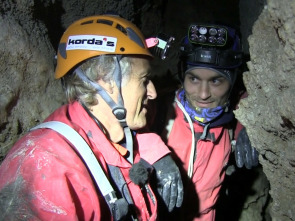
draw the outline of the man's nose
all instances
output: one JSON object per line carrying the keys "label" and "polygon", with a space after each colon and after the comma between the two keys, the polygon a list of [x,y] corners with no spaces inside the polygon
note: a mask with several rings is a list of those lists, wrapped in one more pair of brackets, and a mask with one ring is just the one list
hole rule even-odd
{"label": "man's nose", "polygon": [[148,99],[152,99],[151,100],[156,98],[157,97],[157,93],[154,85],[152,81],[150,79],[149,82],[147,86],[147,95]]}
{"label": "man's nose", "polygon": [[208,84],[208,82],[202,82],[199,89],[199,97],[204,100],[208,99],[211,96],[210,87]]}

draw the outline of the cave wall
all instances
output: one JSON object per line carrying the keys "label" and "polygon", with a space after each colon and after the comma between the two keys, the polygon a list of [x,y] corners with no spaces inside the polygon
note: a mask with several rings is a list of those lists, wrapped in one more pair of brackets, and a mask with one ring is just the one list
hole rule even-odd
{"label": "cave wall", "polygon": [[1,1],[0,25],[1,29],[0,34],[0,65],[0,133],[0,140],[1,144],[0,155],[0,160],[14,142],[31,127],[41,121],[57,107],[63,103],[61,87],[59,82],[53,80],[54,62],[54,58],[55,52],[50,42],[45,24],[41,21],[34,19],[34,8],[35,6],[33,1],[24,1],[16,4],[11,1]]}
{"label": "cave wall", "polygon": [[[236,0],[222,0],[218,1],[194,0],[155,1],[149,0],[100,0],[96,1],[86,0],[57,0],[29,1],[21,0],[17,1],[3,0],[0,9],[0,65],[0,161],[15,141],[32,127],[40,122],[54,110],[65,102],[60,82],[54,80],[53,75],[55,64],[56,47],[64,29],[71,23],[77,19],[88,15],[99,14],[109,11],[117,12],[138,25],[146,36],[153,35],[158,32],[166,32],[180,39],[185,33],[186,28],[189,22],[199,20],[206,21],[219,20],[241,26],[244,36],[243,40],[251,59],[247,64],[249,71],[244,73],[244,80],[249,96],[241,102],[239,108],[235,113],[237,117],[246,127],[252,143],[260,153],[260,161],[263,171],[270,183],[270,192],[272,199],[270,211],[273,220],[295,220],[294,171],[295,162],[294,143],[295,126],[294,113],[294,101],[292,97],[294,90],[295,27],[295,4],[293,0],[282,0],[254,1],[240,0],[240,16]],[[154,67],[158,73],[176,72],[175,53],[170,60],[155,62]],[[259,220],[261,216],[255,219],[253,215],[251,220]],[[247,205],[251,205],[254,201],[250,201]],[[256,20],[256,13],[260,14]]]}
{"label": "cave wall", "polygon": [[295,104],[293,99],[295,91],[294,67],[295,49],[295,20],[294,16],[295,10],[295,2],[291,0],[275,1],[277,0],[268,0],[266,6],[257,20],[254,24],[252,32],[248,39],[251,59],[247,64],[249,71],[244,74],[244,80],[249,96],[241,102],[240,107],[235,113],[237,117],[246,127],[252,143],[260,153],[260,162],[267,177],[270,182],[270,191],[273,201],[271,205],[271,214],[272,220],[295,220],[295,188],[294,184],[295,180],[294,171],[295,163]]}

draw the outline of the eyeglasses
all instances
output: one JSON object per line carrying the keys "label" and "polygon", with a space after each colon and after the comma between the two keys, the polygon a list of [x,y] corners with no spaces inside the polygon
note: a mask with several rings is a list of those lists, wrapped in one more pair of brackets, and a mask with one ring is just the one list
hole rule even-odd
{"label": "eyeglasses", "polygon": [[190,42],[194,44],[204,45],[211,46],[218,46],[222,47],[222,46],[226,45],[228,36],[228,31],[226,27],[222,26],[214,26],[210,25],[210,26],[194,24],[190,26],[188,32],[188,37]]}

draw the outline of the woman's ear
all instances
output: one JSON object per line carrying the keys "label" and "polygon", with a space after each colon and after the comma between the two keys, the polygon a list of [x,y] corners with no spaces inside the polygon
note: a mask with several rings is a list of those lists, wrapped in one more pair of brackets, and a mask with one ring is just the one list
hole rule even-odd
{"label": "woman's ear", "polygon": [[114,86],[114,81],[112,79],[108,81],[107,82],[101,79],[99,81],[98,79],[98,84],[106,91],[110,94],[114,93],[113,92]]}

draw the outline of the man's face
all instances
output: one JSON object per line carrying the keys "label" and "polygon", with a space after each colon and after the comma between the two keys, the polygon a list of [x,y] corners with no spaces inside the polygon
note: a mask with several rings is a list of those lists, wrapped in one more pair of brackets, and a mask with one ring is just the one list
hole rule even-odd
{"label": "man's face", "polygon": [[131,72],[130,77],[127,81],[122,88],[122,94],[124,102],[124,105],[127,111],[127,117],[126,115],[127,124],[130,128],[134,130],[142,128],[146,125],[146,117],[148,101],[150,99],[155,99],[157,95],[155,88],[149,77],[151,69],[150,65],[148,60],[143,58],[132,58],[132,68]]}
{"label": "man's face", "polygon": [[218,73],[213,70],[203,68],[205,69],[194,69],[186,73],[184,80],[184,87],[186,95],[187,100],[193,107],[206,108],[213,108],[219,106],[224,105],[227,100],[230,87],[230,82],[224,77]]}

